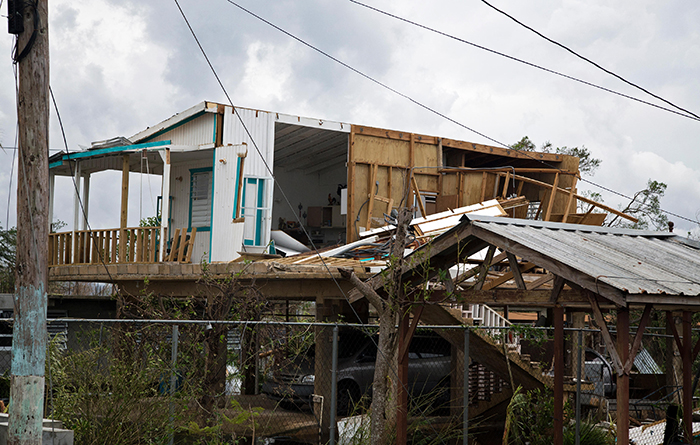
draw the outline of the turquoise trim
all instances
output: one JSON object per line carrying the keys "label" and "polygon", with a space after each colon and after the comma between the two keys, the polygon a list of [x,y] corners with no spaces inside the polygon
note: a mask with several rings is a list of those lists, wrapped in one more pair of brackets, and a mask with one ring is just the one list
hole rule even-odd
{"label": "turquoise trim", "polygon": [[[255,241],[257,246],[262,246],[262,241],[261,237],[262,233],[262,228],[263,216],[264,214],[262,209],[257,209],[256,228],[256,232]],[[264,182],[262,179],[258,179],[258,194],[256,206],[258,207],[262,207],[264,196]]]}
{"label": "turquoise trim", "polygon": [[[213,167],[205,167],[201,168],[189,169],[190,175],[190,190],[189,205],[188,226],[187,231],[191,233],[192,225],[191,227],[192,211],[192,199],[191,195],[192,181],[192,174],[199,173],[208,172],[212,172],[212,185],[213,183]],[[204,226],[202,227],[197,227],[198,232],[203,231],[201,232],[211,231],[211,226]],[[212,196],[211,198],[213,203],[213,187],[212,190]],[[211,243],[211,236],[210,238],[210,245]]]}
{"label": "turquoise trim", "polygon": [[177,123],[163,129],[148,137],[143,140],[145,142],[149,141],[161,135],[177,128],[197,118],[206,113],[204,109],[195,114]]}
{"label": "turquoise trim", "polygon": [[159,141],[148,143],[135,144],[126,146],[111,147],[102,149],[90,150],[83,152],[71,153],[63,156],[63,160],[68,160],[73,159],[84,158],[114,153],[131,150],[135,150],[145,148],[157,147],[171,144],[170,139],[165,141]]}
{"label": "turquoise trim", "polygon": [[215,145],[216,143],[216,136],[217,126],[218,114],[215,114],[214,116],[213,135],[212,141]]}
{"label": "turquoise trim", "polygon": [[237,217],[238,202],[238,198],[239,190],[238,189],[240,181],[240,175],[242,174],[241,170],[241,166],[242,158],[237,156],[237,163],[235,179],[235,183],[234,202],[232,219],[236,219]]}
{"label": "turquoise trim", "polygon": [[63,160],[61,160],[49,164],[49,169],[50,169],[63,165]]}

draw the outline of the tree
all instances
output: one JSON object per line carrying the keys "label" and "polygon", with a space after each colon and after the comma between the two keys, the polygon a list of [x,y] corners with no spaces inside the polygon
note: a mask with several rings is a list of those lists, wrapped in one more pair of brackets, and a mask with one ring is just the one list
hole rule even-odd
{"label": "tree", "polygon": [[583,174],[593,176],[596,170],[601,164],[603,160],[593,157],[591,152],[584,146],[578,147],[569,147],[565,146],[553,148],[549,141],[544,143],[538,150],[535,144],[530,140],[528,136],[524,136],[521,140],[511,145],[511,149],[525,151],[538,151],[546,153],[554,152],[554,153],[574,156],[579,158],[579,171]]}
{"label": "tree", "polygon": [[0,292],[5,293],[14,293],[15,289],[15,275],[16,253],[16,247],[17,229],[14,227],[8,230],[4,230],[0,225]]}
{"label": "tree", "polygon": [[648,229],[661,230],[668,230],[668,218],[661,208],[660,201],[664,194],[667,187],[665,183],[649,179],[646,188],[635,193],[630,203],[621,211],[639,219],[638,223],[634,223],[623,221],[618,215],[611,219],[606,225],[610,227],[617,227],[639,229],[644,230]]}

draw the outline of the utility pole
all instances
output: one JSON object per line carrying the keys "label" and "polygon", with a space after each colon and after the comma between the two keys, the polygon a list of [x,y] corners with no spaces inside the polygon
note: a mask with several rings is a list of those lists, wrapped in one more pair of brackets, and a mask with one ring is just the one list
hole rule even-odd
{"label": "utility pole", "polygon": [[14,322],[12,354],[8,445],[41,444],[47,337],[46,323],[48,272],[47,258],[48,242],[48,196],[49,62],[48,29],[48,0],[8,0],[9,32],[17,35],[17,46],[13,58],[18,67],[18,84],[17,109],[19,136],[17,218],[17,248],[16,291],[14,297]]}

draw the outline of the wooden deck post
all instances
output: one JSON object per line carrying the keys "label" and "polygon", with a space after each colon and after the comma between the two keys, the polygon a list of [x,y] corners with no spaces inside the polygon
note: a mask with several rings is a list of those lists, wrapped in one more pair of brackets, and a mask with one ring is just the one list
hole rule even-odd
{"label": "wooden deck post", "polygon": [[129,179],[129,155],[125,154],[123,157],[122,182],[121,199],[121,207],[120,228],[119,243],[120,247],[119,252],[119,262],[123,262],[126,260],[127,244],[126,233],[125,228],[127,227],[128,205]]}
{"label": "wooden deck post", "polygon": [[554,408],[554,420],[553,445],[563,445],[563,431],[564,421],[563,417],[564,407],[564,392],[563,390],[564,378],[564,309],[560,305],[554,308]]}
{"label": "wooden deck post", "polygon": [[[617,443],[622,444],[629,444],[629,374],[618,372],[617,379]],[[627,362],[630,348],[629,339],[629,310],[626,308],[619,308],[617,312],[617,350],[620,360],[623,364]]]}
{"label": "wooden deck post", "polygon": [[681,354],[683,362],[683,421],[687,443],[693,443],[692,427],[693,407],[692,403],[693,399],[692,388],[692,363],[693,359],[692,348],[691,315],[690,311],[683,311],[683,335],[682,346],[683,350]]}

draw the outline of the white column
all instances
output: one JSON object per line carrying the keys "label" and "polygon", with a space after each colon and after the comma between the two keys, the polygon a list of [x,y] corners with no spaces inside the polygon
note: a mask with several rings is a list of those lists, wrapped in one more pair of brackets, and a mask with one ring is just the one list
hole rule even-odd
{"label": "white column", "polygon": [[74,213],[73,230],[74,232],[80,230],[79,224],[81,219],[80,194],[80,190],[81,176],[80,172],[81,168],[79,161],[76,161],[74,171],[74,178],[73,176],[74,185],[73,189],[74,193]]}
{"label": "white column", "polygon": [[83,207],[84,211],[82,215],[82,230],[88,230],[89,201],[90,174],[86,173],[83,177],[83,186],[82,197]]}
{"label": "white column", "polygon": [[166,255],[169,224],[170,200],[170,176],[171,172],[170,153],[170,149],[167,148],[163,151],[159,151],[164,164],[163,166],[162,187],[161,225],[160,244],[161,255],[160,256],[162,262]]}
{"label": "white column", "polygon": [[49,170],[49,204],[48,215],[49,233],[51,232],[53,219],[54,204],[55,174]]}

